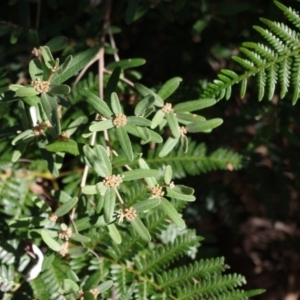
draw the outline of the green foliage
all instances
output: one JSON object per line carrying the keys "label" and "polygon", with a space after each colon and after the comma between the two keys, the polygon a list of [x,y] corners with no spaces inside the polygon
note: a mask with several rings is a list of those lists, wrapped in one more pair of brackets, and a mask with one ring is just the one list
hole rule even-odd
{"label": "green foliage", "polygon": [[[216,97],[220,99],[224,98],[229,99],[231,95],[233,85],[237,83],[241,83],[240,94],[241,99],[245,96],[248,79],[252,76],[256,77],[258,89],[258,100],[261,101],[266,94],[269,101],[273,99],[276,86],[280,85],[280,99],[284,98],[289,90],[293,93],[292,100],[294,105],[299,97],[299,69],[300,71],[299,59],[300,43],[297,31],[289,27],[283,23],[276,22],[261,18],[265,27],[255,26],[254,27],[268,43],[268,46],[264,44],[251,42],[245,42],[239,50],[244,54],[245,58],[237,56],[233,56],[233,60],[239,64],[241,68],[245,71],[240,75],[230,70],[222,69],[217,79],[207,87],[203,94],[203,97]],[[295,26],[298,30],[300,27],[300,16],[293,8],[287,7],[276,0],[275,3]]]}
{"label": "green foliage", "polygon": [[[74,15],[49,27],[40,18],[46,10],[39,7],[41,2],[11,1],[7,4],[24,10],[24,19],[30,19],[30,5],[37,5],[36,30],[22,19],[18,26],[12,22],[0,23],[0,34],[10,39],[4,42],[4,62],[9,61],[7,69],[0,67],[0,110],[3,115],[0,145],[0,217],[1,233],[6,241],[0,244],[0,290],[7,299],[22,297],[42,299],[243,299],[260,294],[263,290],[244,291],[245,277],[237,274],[229,274],[223,258],[200,258],[196,255],[202,239],[194,230],[188,229],[184,209],[190,202],[198,201],[193,188],[184,185],[179,180],[214,171],[235,171],[245,167],[248,158],[224,147],[209,147],[213,134],[224,120],[215,114],[217,100],[231,97],[233,84],[241,83],[240,97],[245,97],[248,80],[252,75],[257,77],[259,101],[267,94],[269,100],[273,99],[279,82],[281,99],[291,91],[294,104],[299,96],[299,49],[298,33],[284,24],[262,19],[265,27],[254,27],[271,46],[250,42],[244,43],[240,50],[246,57],[233,56],[233,60],[245,71],[241,75],[223,68],[215,81],[200,95],[182,96],[180,90],[185,81],[178,76],[145,85],[143,75],[146,60],[142,58],[118,58],[125,41],[114,41],[114,36],[122,29],[110,21],[111,2],[107,0],[97,4],[74,1]],[[200,3],[177,0],[172,5],[165,1],[120,1],[116,6],[116,15],[130,24],[143,17],[151,19],[153,13],[159,15],[159,27],[178,18],[181,23],[191,15],[191,9]],[[300,25],[298,13],[276,1],[275,2],[297,29]],[[48,0],[45,7],[55,15],[69,10],[68,4]],[[202,11],[206,17],[196,21],[192,28],[199,35],[208,25],[207,8],[203,0]],[[13,61],[9,49],[20,55],[21,65]],[[57,33],[65,30],[69,37],[76,36],[77,41],[70,41]],[[87,21],[86,27],[77,25],[75,19],[80,16]],[[86,75],[86,70],[97,60],[99,70],[93,69]],[[248,9],[243,5],[238,7],[238,11]],[[12,18],[17,21],[14,10]],[[32,55],[27,52],[34,47]],[[100,14],[103,29],[99,24]],[[29,241],[25,248],[23,241]]]}

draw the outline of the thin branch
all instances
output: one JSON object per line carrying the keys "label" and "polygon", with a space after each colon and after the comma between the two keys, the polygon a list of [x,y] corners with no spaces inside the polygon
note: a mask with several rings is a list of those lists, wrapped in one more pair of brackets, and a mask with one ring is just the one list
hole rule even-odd
{"label": "thin branch", "polygon": [[114,59],[115,61],[119,61],[120,59],[118,54],[117,51],[116,45],[113,34],[112,33],[110,28],[109,27],[108,33],[110,41],[110,43],[112,47],[116,52],[112,55],[114,55]]}
{"label": "thin branch", "polygon": [[37,9],[36,24],[36,30],[40,29],[39,28],[40,21],[41,9],[41,0],[37,0]]}
{"label": "thin branch", "polygon": [[[120,80],[128,84],[129,86],[134,87],[134,83],[128,79],[124,77],[119,77]],[[112,74],[112,72],[106,69],[105,68],[104,73],[108,74]]]}

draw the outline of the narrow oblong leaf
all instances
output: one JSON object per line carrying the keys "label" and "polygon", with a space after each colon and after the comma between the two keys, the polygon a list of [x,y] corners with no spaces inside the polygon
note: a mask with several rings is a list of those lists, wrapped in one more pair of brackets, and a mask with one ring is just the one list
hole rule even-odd
{"label": "narrow oblong leaf", "polygon": [[[174,198],[180,200],[187,201],[191,202],[196,200],[195,196],[190,194],[185,194],[183,189],[177,188],[177,186],[173,187],[175,188],[166,188],[167,192],[167,196],[171,198]],[[175,189],[176,188],[178,189]]]}
{"label": "narrow oblong leaf", "polygon": [[78,197],[74,197],[72,198],[66,202],[65,202],[55,211],[55,215],[59,217],[60,217],[66,214],[76,205],[78,201]]}
{"label": "narrow oblong leaf", "polygon": [[71,239],[75,241],[83,243],[87,243],[91,241],[91,239],[90,238],[85,236],[78,233],[73,233]]}
{"label": "narrow oblong leaf", "polygon": [[101,145],[96,145],[94,148],[96,154],[99,159],[101,160],[103,168],[104,168],[108,171],[106,171],[107,174],[111,174],[112,172],[112,167],[110,159],[105,148]]}
{"label": "narrow oblong leaf", "polygon": [[211,130],[219,126],[223,123],[223,120],[219,118],[209,120],[196,122],[191,123],[186,126],[187,131],[190,132],[194,133],[197,132],[203,132],[209,130]]}
{"label": "narrow oblong leaf", "polygon": [[116,195],[115,191],[111,188],[108,188],[104,196],[104,218],[105,222],[110,223],[112,220],[115,208]]}
{"label": "narrow oblong leaf", "polygon": [[26,130],[22,132],[13,139],[11,143],[13,144],[11,145],[16,145],[17,143],[21,141],[24,142],[28,142],[34,139],[35,137],[34,133],[33,133],[32,129],[27,129],[29,130]]}
{"label": "narrow oblong leaf", "polygon": [[59,84],[62,83],[73,76],[74,75],[90,62],[97,54],[99,50],[99,47],[94,47],[77,54],[73,56],[73,58],[66,68],[63,73],[59,74],[59,72],[56,73],[53,77],[51,81],[51,83],[55,84]]}
{"label": "narrow oblong leaf", "polygon": [[98,193],[98,189],[97,191],[96,185],[87,185],[81,188],[83,189],[81,190],[83,194],[96,194]]}
{"label": "narrow oblong leaf", "polygon": [[172,111],[167,114],[166,115],[166,119],[170,128],[170,129],[172,133],[175,138],[179,138],[180,137],[180,133],[178,121],[177,121],[176,117]]}
{"label": "narrow oblong leaf", "polygon": [[151,122],[151,129],[153,129],[157,127],[163,120],[165,116],[164,112],[160,109],[155,113],[155,114]]}
{"label": "narrow oblong leaf", "polygon": [[23,85],[17,84],[12,84],[10,85],[9,86],[9,90],[12,91],[17,91],[19,89],[25,87]]}
{"label": "narrow oblong leaf", "polygon": [[108,280],[100,284],[97,288],[98,292],[100,293],[104,293],[106,291],[111,288],[114,282],[112,280]]}
{"label": "narrow oblong leaf", "polygon": [[76,156],[79,155],[79,151],[78,144],[74,141],[60,141],[56,142],[46,145],[45,149],[51,152],[61,152],[68,153],[72,154]]}
{"label": "narrow oblong leaf", "polygon": [[44,229],[42,229],[41,232],[41,236],[43,240],[47,245],[50,248],[54,251],[59,252],[61,248],[61,245],[49,234],[48,230]]}
{"label": "narrow oblong leaf", "polygon": [[177,112],[183,113],[184,112],[188,112],[200,110],[207,107],[213,106],[216,102],[216,100],[212,99],[201,99],[199,100],[189,101],[177,104],[173,107],[174,111]]}
{"label": "narrow oblong leaf", "polygon": [[57,36],[46,43],[46,46],[49,47],[50,50],[54,52],[54,51],[58,51],[62,49],[67,45],[68,39],[66,37],[62,36]]}
{"label": "narrow oblong leaf", "polygon": [[186,125],[192,122],[199,121],[205,121],[206,119],[202,116],[197,115],[189,113],[182,113],[176,112],[176,117],[179,122]]}
{"label": "narrow oblong leaf", "polygon": [[147,178],[148,177],[155,177],[159,175],[159,171],[158,170],[150,169],[137,169],[133,170],[130,170],[122,173],[123,177],[124,175],[123,181],[130,181]]}
{"label": "narrow oblong leaf", "polygon": [[27,97],[36,96],[38,93],[34,87],[22,87],[18,89],[17,89],[15,93],[16,93],[16,96],[21,97]]}
{"label": "narrow oblong leaf", "polygon": [[45,63],[48,69],[50,69],[55,66],[55,61],[49,48],[50,47],[45,46],[43,47],[41,47],[41,53]]}
{"label": "narrow oblong leaf", "polygon": [[116,128],[116,132],[118,140],[123,151],[126,157],[131,161],[133,161],[134,157],[132,147],[131,142],[126,131],[123,127],[118,127],[120,128]]}
{"label": "narrow oblong leaf", "polygon": [[136,216],[133,220],[130,221],[131,224],[134,229],[140,237],[144,240],[148,242],[151,240],[151,236],[149,232],[141,220]]}
{"label": "narrow oblong leaf", "polygon": [[[53,127],[48,129],[48,130],[53,136],[54,137],[58,136],[61,132],[60,119],[59,121],[58,108],[57,99],[49,94],[47,93],[42,93],[41,96],[41,103],[44,111],[52,126]],[[53,135],[52,133],[53,130]]]}
{"label": "narrow oblong leaf", "polygon": [[116,93],[114,91],[111,95],[111,106],[114,113],[115,114],[122,113],[123,111],[121,106],[120,103],[119,99]]}
{"label": "narrow oblong leaf", "polygon": [[71,88],[68,85],[62,84],[58,85],[50,85],[49,91],[48,92],[55,95],[65,95],[70,93],[71,92]]}
{"label": "narrow oblong leaf", "polygon": [[157,206],[161,203],[161,200],[159,199],[148,199],[136,203],[132,206],[138,213],[140,212],[144,212],[149,210]]}
{"label": "narrow oblong leaf", "polygon": [[131,125],[140,126],[149,126],[150,128],[151,124],[151,121],[147,119],[142,117],[130,116],[131,117],[127,117],[127,124]]}
{"label": "narrow oblong leaf", "polygon": [[104,98],[105,101],[108,102],[110,98],[110,95],[115,91],[116,91],[120,76],[121,72],[121,68],[120,67],[116,67],[111,74],[105,89]]}
{"label": "narrow oblong leaf", "polygon": [[155,100],[154,104],[159,107],[162,107],[164,104],[164,102],[162,98],[157,94],[150,89],[139,83],[135,83],[134,86],[137,91],[143,96],[145,97],[149,95],[151,95],[153,96]]}
{"label": "narrow oblong leaf", "polygon": [[35,58],[31,60],[29,64],[29,73],[32,80],[41,79],[43,78],[43,72],[42,65],[39,59],[37,58]]}
{"label": "narrow oblong leaf", "polygon": [[[156,183],[157,185],[157,179],[156,181],[155,177],[148,177],[144,179],[149,187],[151,188],[155,187]],[[140,158],[138,161],[139,167],[142,169],[146,169],[144,170],[150,169],[150,168],[144,159]]]}
{"label": "narrow oblong leaf", "polygon": [[60,74],[61,74],[69,67],[72,62],[73,58],[70,54],[65,60],[59,67],[59,69],[57,73]]}
{"label": "narrow oblong leaf", "polygon": [[155,99],[153,95],[148,95],[140,101],[138,103],[135,108],[134,113],[137,116],[144,116],[145,112],[154,105]]}
{"label": "narrow oblong leaf", "polygon": [[179,140],[178,138],[169,137],[163,146],[159,153],[159,157],[163,157],[165,156],[172,151],[172,150],[177,144]]}
{"label": "narrow oblong leaf", "polygon": [[186,226],[184,221],[175,208],[168,200],[162,197],[161,199],[161,203],[159,207],[160,208],[161,208],[168,217],[176,224],[180,227],[183,228],[187,227]]}
{"label": "narrow oblong leaf", "polygon": [[169,80],[162,86],[158,92],[158,95],[164,100],[168,98],[170,96],[176,91],[179,86],[181,81],[182,81],[182,78],[178,77],[175,77]]}
{"label": "narrow oblong leaf", "polygon": [[109,107],[104,101],[94,94],[89,91],[85,89],[82,89],[80,90],[81,94],[85,96],[87,101],[99,114],[104,116],[105,117],[110,119],[113,114]]}
{"label": "narrow oblong leaf", "polygon": [[146,60],[142,58],[134,58],[132,59],[127,59],[121,60],[114,62],[111,63],[106,66],[107,71],[108,70],[112,70],[116,68],[117,67],[121,67],[119,68],[124,69],[136,67],[143,65],[146,63]]}
{"label": "narrow oblong leaf", "polygon": [[112,120],[105,120],[101,121],[96,121],[92,122],[90,126],[89,125],[89,129],[91,132],[95,132],[102,131],[110,129],[114,127]]}
{"label": "narrow oblong leaf", "polygon": [[172,173],[172,168],[169,164],[168,167],[167,165],[164,171],[164,180],[165,184],[170,184],[170,183],[172,179],[173,173],[172,175],[173,171]]}
{"label": "narrow oblong leaf", "polygon": [[121,236],[116,226],[114,225],[116,224],[110,224],[106,227],[108,227],[109,234],[113,241],[117,244],[121,244],[122,240]]}

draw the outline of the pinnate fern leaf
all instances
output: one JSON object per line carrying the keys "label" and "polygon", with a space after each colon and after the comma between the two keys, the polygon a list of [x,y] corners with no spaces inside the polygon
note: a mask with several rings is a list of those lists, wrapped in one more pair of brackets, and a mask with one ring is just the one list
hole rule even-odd
{"label": "pinnate fern leaf", "polygon": [[[231,87],[235,84],[240,83],[240,96],[244,98],[248,81],[251,76],[255,76],[257,80],[258,92],[258,101],[262,100],[266,96],[270,101],[273,97],[275,92],[275,87],[279,85],[279,94],[281,99],[285,97],[291,86],[292,94],[292,101],[295,105],[300,95],[299,85],[300,73],[300,65],[299,61],[300,49],[300,37],[299,32],[282,23],[272,21],[262,18],[261,21],[265,26],[254,26],[254,29],[259,32],[268,45],[250,42],[245,42],[240,49],[244,56],[243,58],[239,56],[233,56],[233,60],[239,64],[244,71],[241,75],[226,69],[220,71],[218,79],[211,83],[203,93],[202,98],[206,98],[215,97],[219,100],[223,98],[229,99],[231,92]],[[285,6],[276,0],[275,3],[279,8],[296,27],[300,30],[300,18],[299,13],[289,7]]]}
{"label": "pinnate fern leaf", "polygon": [[152,168],[158,168],[164,165],[170,165],[174,171],[173,176],[177,178],[182,178],[188,175],[196,175],[215,170],[237,170],[242,168],[246,161],[243,156],[229,150],[221,148],[207,155],[207,149],[206,145],[202,143],[197,145],[195,141],[189,141],[189,148],[186,154],[181,147],[177,147],[166,157],[158,157],[157,153],[161,150],[159,146],[156,150],[149,151],[147,162]]}

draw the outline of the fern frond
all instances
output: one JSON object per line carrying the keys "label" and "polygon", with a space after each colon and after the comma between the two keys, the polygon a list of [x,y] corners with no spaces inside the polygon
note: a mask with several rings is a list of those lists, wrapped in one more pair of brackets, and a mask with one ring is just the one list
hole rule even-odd
{"label": "fern frond", "polygon": [[[184,288],[177,288],[177,296],[179,300],[185,300],[202,299],[198,297],[200,294],[202,298],[205,297],[209,297],[212,295],[218,295],[229,292],[235,288],[244,284],[245,284],[245,279],[243,276],[235,274],[230,275],[218,276],[212,278],[207,280],[204,280],[197,284],[188,286]],[[234,298],[231,293],[231,299],[235,299]]]}
{"label": "fern frond", "polygon": [[218,274],[224,270],[224,259],[223,257],[215,259],[209,259],[201,260],[192,264],[178,268],[162,273],[161,275],[157,274],[157,279],[162,288],[168,291],[169,289],[174,288],[178,286],[184,286],[188,282],[194,282],[194,280],[199,278],[204,279],[211,277]]}
{"label": "fern frond", "polygon": [[157,270],[157,273],[162,266],[166,267],[174,261],[185,254],[189,249],[191,247],[199,245],[199,237],[196,236],[193,230],[188,230],[185,234],[177,236],[175,240],[164,245],[156,248],[156,251],[147,251],[144,255],[140,255],[134,258],[134,262],[139,271],[145,274],[153,273]]}
{"label": "fern frond", "polygon": [[[219,79],[208,85],[207,89],[203,93],[202,98],[216,97],[218,99],[229,98],[231,94],[231,88],[235,83],[240,83],[240,98],[245,96],[248,80],[251,76],[255,76],[257,80],[258,92],[258,101],[262,100],[266,94],[269,101],[273,98],[276,86],[279,86],[281,99],[285,97],[290,86],[292,86],[292,101],[294,105],[300,96],[299,85],[299,68],[300,42],[300,34],[286,25],[282,23],[272,21],[262,18],[261,21],[269,29],[259,26],[254,26],[254,28],[265,39],[269,46],[258,43],[247,42],[243,44],[240,50],[246,58],[242,58],[238,56],[233,56],[232,59],[240,65],[244,72],[239,75],[228,70],[221,70]],[[298,29],[300,28],[300,15],[292,9],[286,7],[277,1],[275,3]]]}
{"label": "fern frond", "polygon": [[173,175],[177,178],[182,178],[188,175],[196,175],[214,170],[228,170],[228,164],[230,164],[234,170],[242,169],[246,158],[232,151],[221,148],[208,155],[206,145],[202,143],[197,145],[196,142],[190,140],[188,152],[184,154],[184,150],[180,147],[176,147],[167,157],[158,157],[157,153],[161,150],[159,146],[156,150],[149,151],[147,162],[152,168],[160,168],[163,166],[170,165],[174,171]]}
{"label": "fern frond", "polygon": [[112,264],[111,267],[111,272],[112,280],[114,281],[114,285],[116,289],[117,295],[126,295],[128,289],[128,285],[132,283],[134,278],[134,274],[126,269],[126,268],[120,265],[114,264]]}

